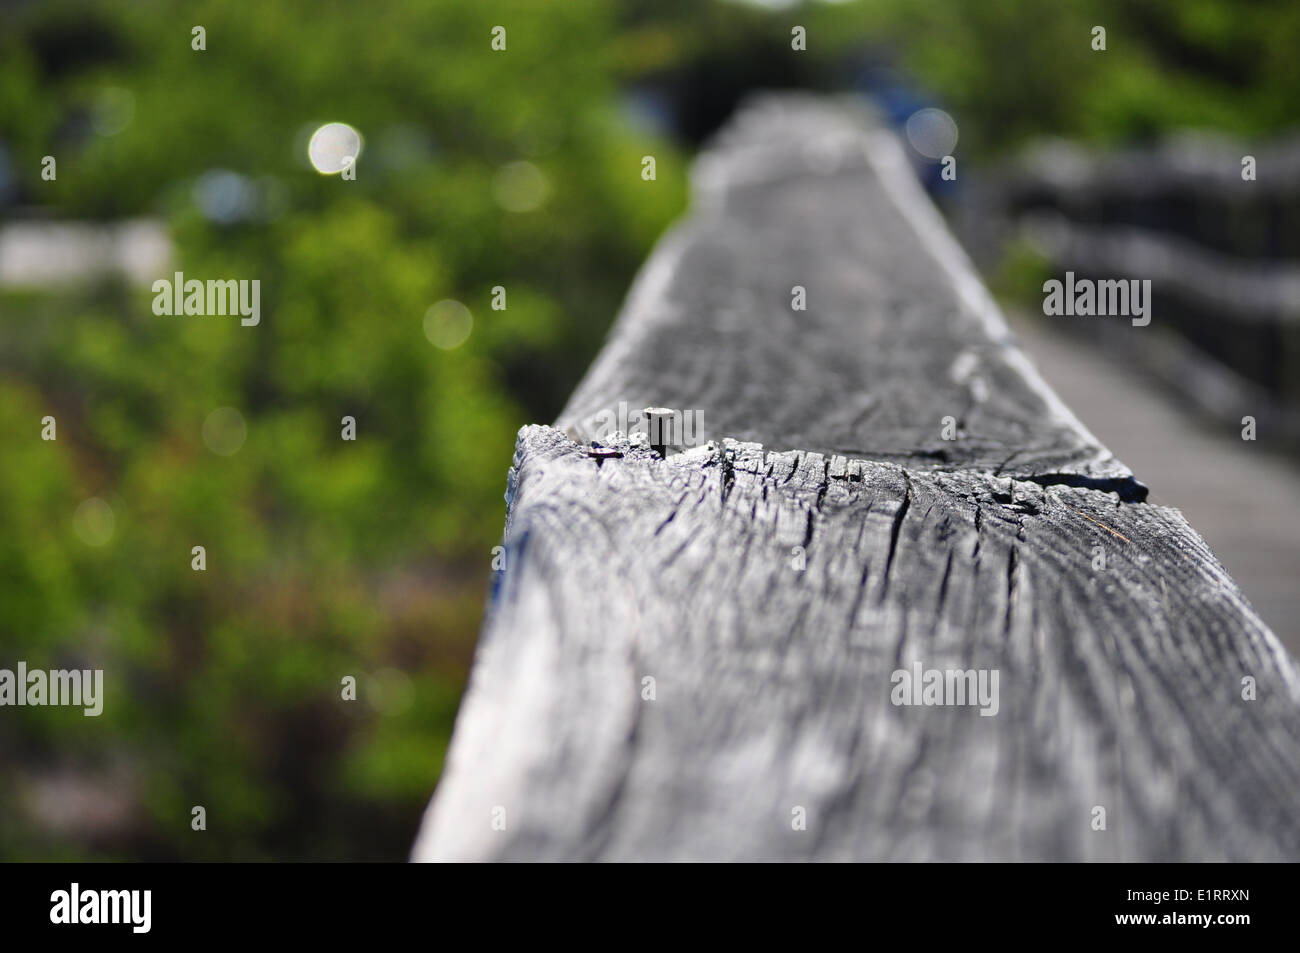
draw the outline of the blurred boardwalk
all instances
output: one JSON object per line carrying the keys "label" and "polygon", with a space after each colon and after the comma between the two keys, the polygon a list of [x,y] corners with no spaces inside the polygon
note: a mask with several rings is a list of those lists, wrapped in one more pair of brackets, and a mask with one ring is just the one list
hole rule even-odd
{"label": "blurred boardwalk", "polygon": [[1174,398],[1140,378],[1131,369],[1113,365],[1100,352],[1054,332],[1043,321],[1012,313],[1008,317],[1015,333],[1048,382],[1089,429],[1151,489],[1150,502],[1179,508],[1208,543],[1259,613],[1295,657],[1300,657],[1300,471],[1267,451],[1264,441],[1250,443],[1201,426],[1178,407]]}

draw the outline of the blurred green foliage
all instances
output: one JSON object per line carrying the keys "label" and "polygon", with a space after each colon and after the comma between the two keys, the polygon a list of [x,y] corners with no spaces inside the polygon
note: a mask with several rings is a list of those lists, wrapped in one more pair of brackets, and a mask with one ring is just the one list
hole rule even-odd
{"label": "blurred green foliage", "polygon": [[[325,0],[196,3],[45,0],[6,7],[0,41],[0,135],[14,180],[10,207],[26,218],[164,221],[186,277],[260,279],[262,325],[243,329],[234,318],[155,317],[149,289],[106,277],[53,290],[5,289],[0,303],[0,666],[104,668],[107,699],[99,719],[58,708],[0,710],[0,856],[33,858],[400,859],[437,778],[470,658],[502,523],[505,472],[519,425],[552,419],[596,350],[636,268],[685,202],[684,150],[624,106],[625,89],[656,89],[688,139],[707,131],[747,88],[777,85],[850,86],[862,67],[885,62],[911,71],[961,123],[963,155],[994,155],[1044,132],[1109,143],[1188,123],[1256,136],[1282,127],[1295,115],[1300,14],[1290,2],[872,0],[771,12],[723,1],[423,0],[362,4]],[[323,121],[349,122],[366,137],[355,182],[317,174],[306,162],[306,136]],[[257,195],[255,214],[226,221],[205,216],[198,190],[219,169],[243,176]],[[509,212],[495,199],[499,169],[518,160],[534,164],[549,187],[536,211]],[[428,307],[446,297],[467,304],[475,321],[468,341],[450,352],[431,346],[421,326]],[[220,406],[238,409],[248,427],[241,450],[221,457],[204,444],[203,423]],[[114,514],[106,542],[77,524],[78,506],[98,497]],[[1094,22],[1108,26],[1108,52],[1095,55],[1087,42]],[[790,24],[808,25],[808,53],[790,54]],[[495,24],[507,25],[508,52],[489,49]],[[657,156],[657,182],[641,181],[642,155]],[[207,832],[190,830],[191,806],[207,808]],[[343,415],[357,418],[357,442],[339,439]],[[39,439],[44,415],[57,418],[58,441]],[[343,676],[358,678],[358,701],[341,700]],[[207,572],[191,570],[192,546],[206,546]],[[58,158],[57,180],[40,179],[45,154]],[[192,26],[206,28],[207,51],[191,50]],[[507,288],[507,310],[488,307],[495,285]]]}
{"label": "blurred green foliage", "polygon": [[[1264,137],[1296,126],[1300,78],[1295,59],[1300,48],[1300,6],[1289,0],[1025,0],[864,0],[855,4],[812,5],[810,33],[839,53],[865,48],[919,80],[960,123],[962,156],[977,159],[1010,152],[1035,135],[1066,136],[1098,145],[1135,142],[1175,128],[1211,129],[1248,138]],[[1106,51],[1092,50],[1092,27],[1106,28]]]}
{"label": "blurred green foliage", "polygon": [[[73,220],[160,217],[172,231],[178,269],[190,277],[260,279],[262,324],[244,328],[234,318],[156,317],[149,289],[106,279],[50,292],[8,291],[0,302],[0,604],[4,666],[104,668],[108,701],[99,719],[68,708],[0,711],[0,852],[9,857],[284,858],[402,858],[440,770],[502,527],[505,472],[519,425],[553,416],[597,347],[635,269],[684,202],[683,162],[671,145],[633,128],[619,116],[614,73],[605,55],[614,25],[606,3],[304,3],[40,3],[8,12],[0,52],[0,139],[9,147],[22,199],[44,215]],[[318,174],[306,164],[306,135],[323,121],[347,121],[366,137],[355,182]],[[218,168],[255,182],[264,214],[224,224],[202,214],[195,183]],[[550,187],[537,211],[506,212],[493,197],[497,170],[514,161],[533,162]],[[465,302],[475,321],[467,343],[449,352],[431,346],[422,329],[426,309],[443,297]],[[208,414],[227,405],[243,414],[248,439],[231,457],[212,453],[201,436]],[[89,546],[73,525],[78,505],[97,496],[113,509],[112,538]],[[105,108],[131,117],[115,134],[97,133]],[[490,29],[507,23],[507,52],[490,51]],[[657,156],[657,181],[641,181],[641,155]],[[190,831],[191,806],[206,807],[208,831]],[[341,700],[342,676],[358,678],[358,701]],[[58,441],[39,440],[44,415],[57,418]],[[208,571],[191,570],[192,546],[206,546]],[[40,180],[43,155],[57,157],[57,180]],[[357,418],[357,441],[340,439],[342,416]],[[206,27],[206,52],[190,49],[194,24]],[[489,308],[495,285],[507,288],[507,310]]]}

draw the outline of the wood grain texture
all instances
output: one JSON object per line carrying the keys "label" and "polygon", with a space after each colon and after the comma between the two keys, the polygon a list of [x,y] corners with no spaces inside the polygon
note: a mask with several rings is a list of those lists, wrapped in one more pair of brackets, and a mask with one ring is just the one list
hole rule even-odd
{"label": "wood grain texture", "polygon": [[[666,457],[618,435],[596,450],[551,427],[524,427],[509,476],[505,571],[499,576],[443,777],[414,849],[417,860],[1008,860],[1300,859],[1300,673],[1178,512],[1140,502],[1144,489],[1057,401],[1013,344],[1000,317],[903,168],[895,143],[848,112],[814,100],[780,98],[751,107],[701,162],[695,211],[649,261],[606,348],[560,421],[563,427],[613,403],[704,409],[709,444]],[[893,673],[913,667],[999,672],[997,714],[968,705],[895,705]],[[950,412],[964,422],[959,440],[941,440],[939,418]],[[809,312],[790,313],[789,285],[808,288]],[[1257,698],[1242,699],[1242,677],[1255,679]],[[1094,830],[1095,808],[1105,808],[1106,830]]]}

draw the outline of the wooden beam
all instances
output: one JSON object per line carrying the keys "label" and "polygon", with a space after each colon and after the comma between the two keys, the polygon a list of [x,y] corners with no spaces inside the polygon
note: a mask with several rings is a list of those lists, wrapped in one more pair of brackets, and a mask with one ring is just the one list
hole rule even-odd
{"label": "wooden beam", "polygon": [[[746,108],[698,162],[693,211],[648,261],[605,348],[555,426],[523,428],[508,481],[505,568],[495,589],[445,771],[413,852],[417,860],[1265,860],[1300,856],[1300,675],[1204,544],[1176,511],[1143,503],[1145,488],[1064,408],[1019,350],[991,300],[910,173],[896,140],[853,109],[814,99],[773,97]],[[574,441],[621,404],[696,413],[698,445],[663,454],[636,433]],[[807,311],[792,310],[792,286],[805,288]]]}

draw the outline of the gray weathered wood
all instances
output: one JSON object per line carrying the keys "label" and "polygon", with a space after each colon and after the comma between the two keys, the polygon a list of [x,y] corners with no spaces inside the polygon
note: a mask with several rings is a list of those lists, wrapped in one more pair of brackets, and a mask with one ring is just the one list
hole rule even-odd
{"label": "gray weathered wood", "polygon": [[[555,427],[524,427],[509,476],[505,569],[494,594],[444,774],[415,847],[415,859],[797,859],[962,860],[1295,859],[1300,856],[1300,675],[1178,512],[1142,502],[1146,490],[1071,416],[1020,353],[993,304],[912,179],[895,141],[847,110],[814,100],[773,98],[749,108],[699,162],[693,215],[652,256],[604,350]],[[564,431],[617,403],[702,411],[705,445],[666,457],[621,434],[584,447]],[[893,705],[892,674],[919,662],[926,669],[998,670],[999,704],[991,718],[972,707]],[[790,286],[807,288],[808,311],[791,311]],[[960,421],[958,440],[942,440],[942,417]],[[1242,677],[1256,679],[1257,699],[1242,700]],[[1106,809],[1106,830],[1094,830],[1095,807]]]}

